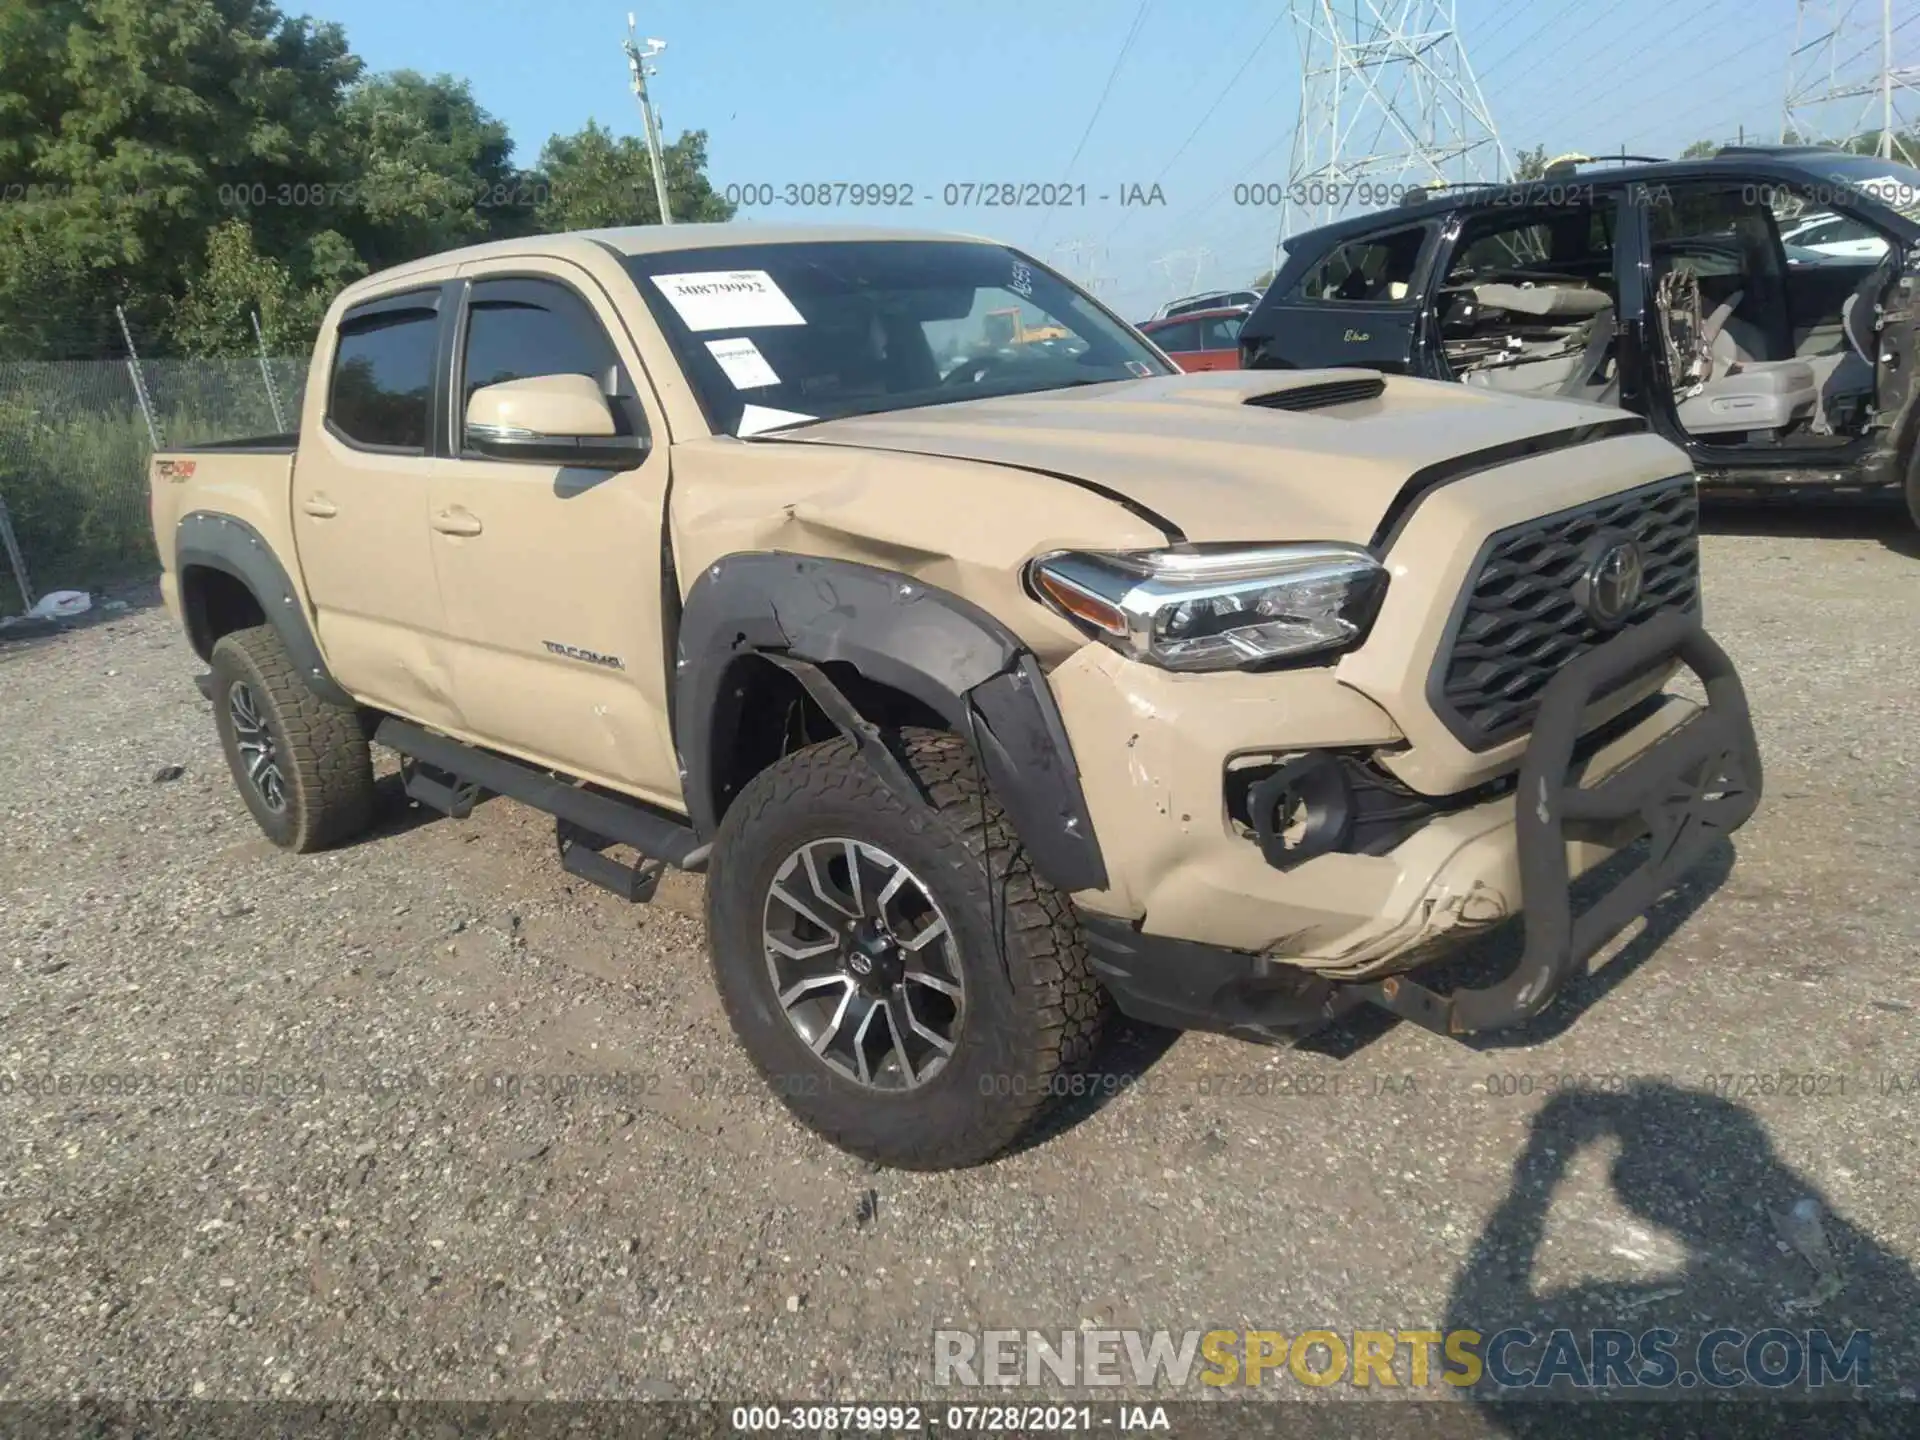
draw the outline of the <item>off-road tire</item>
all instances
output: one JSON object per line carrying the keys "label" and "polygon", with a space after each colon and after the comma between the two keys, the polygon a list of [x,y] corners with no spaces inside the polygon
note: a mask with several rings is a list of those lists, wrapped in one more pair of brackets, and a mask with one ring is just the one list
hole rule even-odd
{"label": "off-road tire", "polygon": [[1920,435],[1909,439],[1909,449],[1903,490],[1906,506],[1911,522],[1916,528],[1920,528]]}
{"label": "off-road tire", "polygon": [[[1108,1007],[1067,900],[1036,875],[967,745],[952,734],[910,728],[900,734],[900,755],[932,803],[904,803],[845,738],[795,751],[754,778],[730,806],[716,838],[707,885],[710,948],[717,987],[730,1022],[753,1065],[802,1123],[840,1147],[872,1162],[906,1169],[952,1169],[983,1163],[1013,1144],[1094,1053]],[[783,861],[807,841],[836,836],[878,846],[911,868],[947,917],[965,987],[966,1009],[946,1065],[917,1089],[883,1094],[835,1071],[811,1051],[782,1011],[768,967],[763,930],[767,894]]]}
{"label": "off-road tire", "polygon": [[[270,625],[228,633],[216,643],[211,656],[213,710],[221,740],[237,789],[264,834],[277,846],[303,854],[362,834],[372,821],[375,795],[369,746],[354,710],[322,700],[306,686],[280,637]],[[284,787],[284,806],[276,812],[251,778],[237,742],[231,695],[236,685],[244,685],[272,741]]]}

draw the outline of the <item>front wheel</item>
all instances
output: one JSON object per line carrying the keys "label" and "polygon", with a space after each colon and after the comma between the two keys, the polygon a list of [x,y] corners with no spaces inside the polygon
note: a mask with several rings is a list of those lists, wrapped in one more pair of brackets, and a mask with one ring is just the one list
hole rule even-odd
{"label": "front wheel", "polygon": [[717,836],[708,883],[709,928],[715,979],[732,1025],[757,1069],[802,1123],[862,1158],[907,1169],[947,1169],[981,1163],[1011,1145],[1096,1045],[1106,1002],[1065,899],[1034,874],[966,745],[951,734],[909,729],[904,735],[904,758],[931,802],[911,805],[896,797],[844,738],[796,751],[753,779],[730,808]]}
{"label": "front wheel", "polygon": [[1916,528],[1920,528],[1920,439],[1910,439],[1911,452],[1908,459],[1904,488],[1904,495],[1910,519]]}

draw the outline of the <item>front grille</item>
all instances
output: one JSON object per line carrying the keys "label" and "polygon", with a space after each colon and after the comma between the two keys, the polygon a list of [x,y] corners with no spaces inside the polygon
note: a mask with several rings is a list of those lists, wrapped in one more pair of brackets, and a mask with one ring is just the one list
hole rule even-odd
{"label": "front grille", "polygon": [[1533,721],[1541,692],[1560,669],[1618,632],[1595,624],[1573,595],[1598,536],[1610,530],[1636,539],[1644,561],[1642,597],[1622,623],[1629,626],[1666,607],[1694,610],[1699,605],[1698,502],[1694,479],[1687,475],[1527,522],[1494,534],[1483,549],[1435,667],[1429,696],[1442,721],[1468,747],[1481,750],[1525,732]]}

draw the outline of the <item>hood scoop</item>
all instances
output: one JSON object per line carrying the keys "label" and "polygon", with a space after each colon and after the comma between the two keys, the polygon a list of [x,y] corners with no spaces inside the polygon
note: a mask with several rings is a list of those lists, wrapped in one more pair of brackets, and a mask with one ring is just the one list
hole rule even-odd
{"label": "hood scoop", "polygon": [[1245,398],[1244,405],[1296,412],[1303,412],[1376,399],[1385,392],[1386,381],[1379,375],[1366,376],[1305,384]]}

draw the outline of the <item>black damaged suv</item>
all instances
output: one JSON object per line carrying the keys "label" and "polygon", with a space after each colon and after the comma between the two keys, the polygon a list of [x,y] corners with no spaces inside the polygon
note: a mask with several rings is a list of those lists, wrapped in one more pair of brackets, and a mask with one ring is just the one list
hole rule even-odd
{"label": "black damaged suv", "polygon": [[[1900,490],[1920,524],[1920,462],[1916,462],[1915,302],[1920,283],[1920,169],[1825,148],[1727,148],[1710,158],[1670,162],[1632,158],[1556,163],[1540,181],[1414,193],[1398,208],[1347,219],[1290,238],[1285,263],[1240,335],[1246,368],[1369,367],[1532,396],[1592,401],[1626,410],[1690,452],[1705,488],[1717,493],[1862,493]],[[1839,256],[1782,238],[1816,217],[1838,217],[1880,243]]]}

